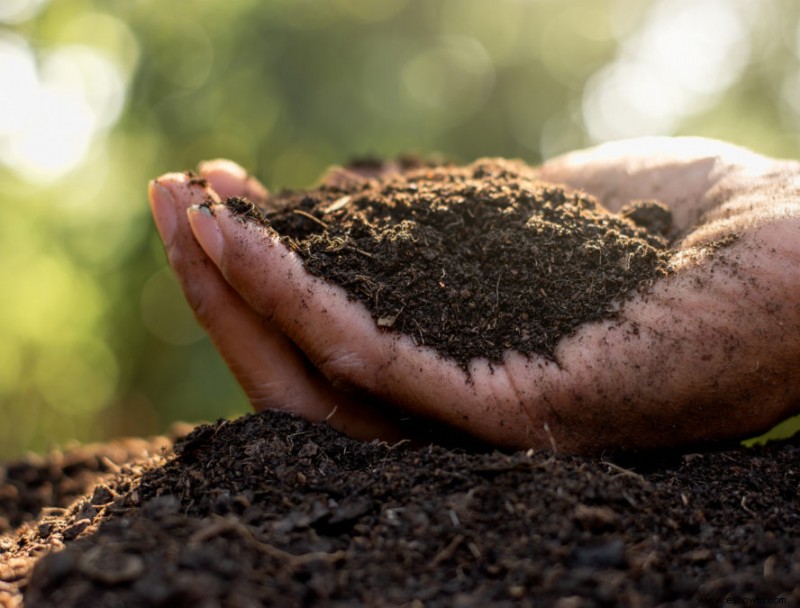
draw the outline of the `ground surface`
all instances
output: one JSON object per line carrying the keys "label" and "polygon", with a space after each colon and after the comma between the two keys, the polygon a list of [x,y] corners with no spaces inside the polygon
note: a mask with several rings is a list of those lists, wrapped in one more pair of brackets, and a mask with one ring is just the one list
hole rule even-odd
{"label": "ground surface", "polygon": [[[7,535],[0,537],[0,604],[37,606],[496,606],[529,605],[587,606],[724,605],[727,600],[782,598],[780,605],[800,605],[800,438],[758,449],[642,459],[636,464],[535,453],[467,453],[436,447],[415,451],[402,446],[357,443],[323,426],[314,426],[285,415],[267,413],[199,428],[162,456],[163,439],[87,447],[0,467],[0,515]],[[28,521],[15,531],[8,527]]]}

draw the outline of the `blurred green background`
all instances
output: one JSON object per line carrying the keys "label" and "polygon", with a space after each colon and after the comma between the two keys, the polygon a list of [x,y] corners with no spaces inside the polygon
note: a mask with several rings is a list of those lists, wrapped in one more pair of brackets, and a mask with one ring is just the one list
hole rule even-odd
{"label": "blurred green background", "polygon": [[482,155],[516,156],[534,162],[570,149],[610,139],[647,134],[697,134],[726,139],[772,155],[800,157],[800,3],[790,0],[205,0],[167,2],[154,0],[1,0],[0,5],[0,441],[0,458],[68,441],[160,432],[175,420],[213,419],[246,412],[245,399],[189,312],[170,273],[145,200],[147,180],[161,172],[191,168],[201,159],[230,156],[261,177],[272,188],[309,186],[326,166],[355,156],[437,151],[464,162]]}

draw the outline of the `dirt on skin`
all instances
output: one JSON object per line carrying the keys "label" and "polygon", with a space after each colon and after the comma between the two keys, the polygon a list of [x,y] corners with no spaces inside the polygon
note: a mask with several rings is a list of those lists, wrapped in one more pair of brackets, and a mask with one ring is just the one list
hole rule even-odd
{"label": "dirt on skin", "polygon": [[614,317],[621,303],[666,274],[671,253],[664,237],[671,224],[670,212],[657,202],[639,202],[616,214],[609,213],[591,196],[536,180],[536,170],[518,161],[483,159],[465,167],[405,165],[388,169],[378,164],[344,170],[315,190],[275,195],[259,209],[243,199],[228,199],[228,206],[243,218],[269,225],[303,260],[307,271],[340,285],[368,308],[381,328],[411,336],[417,344],[428,345],[465,366],[474,356],[500,362],[506,349],[551,357],[558,341],[584,323]]}
{"label": "dirt on skin", "polygon": [[264,413],[199,427],[175,445],[174,452],[132,461],[80,497],[66,511],[47,512],[0,540],[0,605],[42,606],[474,606],[719,606],[756,600],[782,606],[800,605],[800,437],[763,448],[658,457],[629,464],[539,452],[471,453],[432,446],[423,450],[350,440],[324,425],[314,425],[280,413]]}

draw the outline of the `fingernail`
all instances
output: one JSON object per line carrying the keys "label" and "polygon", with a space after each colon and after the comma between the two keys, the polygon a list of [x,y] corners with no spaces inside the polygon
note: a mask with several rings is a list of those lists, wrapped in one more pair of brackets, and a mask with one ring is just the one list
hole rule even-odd
{"label": "fingernail", "polygon": [[175,207],[175,201],[171,193],[168,189],[154,181],[150,183],[150,197],[151,207],[156,226],[165,245],[171,244],[175,234],[177,226],[177,219]]}
{"label": "fingernail", "polygon": [[196,239],[205,252],[218,267],[221,267],[224,249],[224,237],[221,230],[211,209],[206,205],[194,205],[187,209],[188,218],[194,235]]}

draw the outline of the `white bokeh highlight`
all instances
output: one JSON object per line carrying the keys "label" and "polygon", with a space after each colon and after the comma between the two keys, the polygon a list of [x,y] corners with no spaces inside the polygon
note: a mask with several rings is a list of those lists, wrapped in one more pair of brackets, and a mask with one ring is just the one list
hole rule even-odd
{"label": "white bokeh highlight", "polygon": [[125,95],[125,82],[118,68],[104,52],[87,46],[73,45],[53,48],[38,58],[28,44],[17,35],[0,35],[0,82],[4,83],[0,101],[0,163],[32,182],[52,181],[61,177],[80,164],[96,137],[114,124],[122,108]]}
{"label": "white bokeh highlight", "polygon": [[46,4],[48,0],[3,0],[0,3],[0,23],[5,24],[17,24],[32,18],[42,10]]}
{"label": "white bokeh highlight", "polygon": [[658,0],[650,9],[643,24],[622,40],[616,59],[593,76],[587,84],[583,98],[583,118],[589,137],[596,142],[647,135],[666,135],[674,133],[683,119],[706,109],[739,78],[750,58],[748,18],[755,4],[748,0]]}

